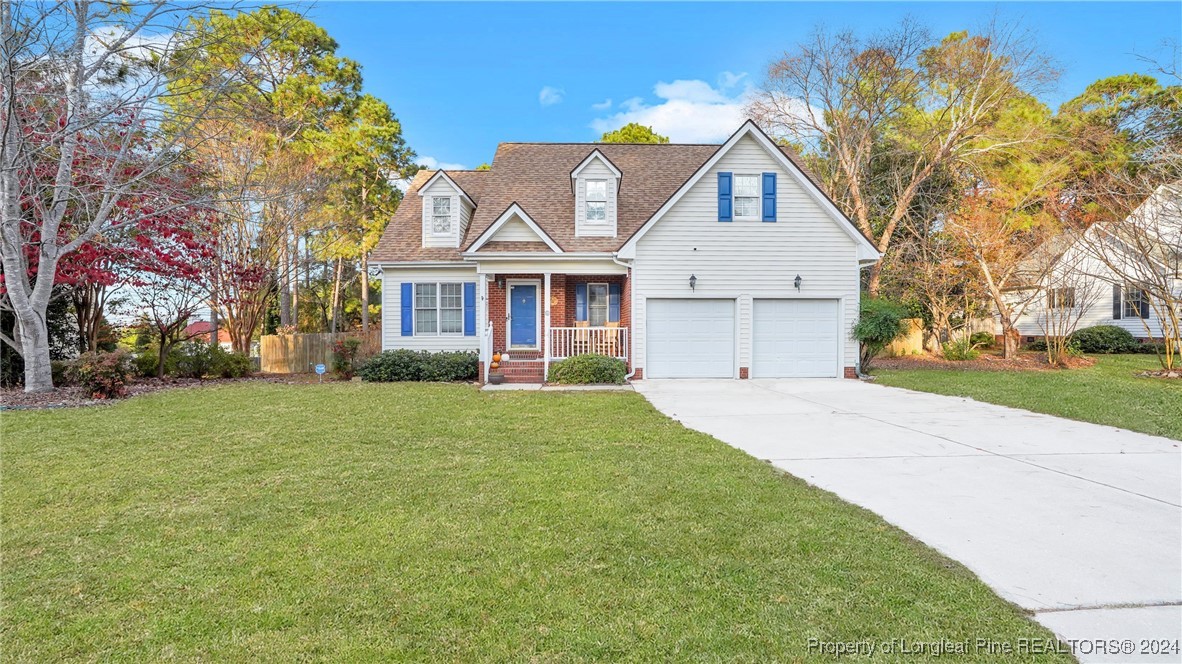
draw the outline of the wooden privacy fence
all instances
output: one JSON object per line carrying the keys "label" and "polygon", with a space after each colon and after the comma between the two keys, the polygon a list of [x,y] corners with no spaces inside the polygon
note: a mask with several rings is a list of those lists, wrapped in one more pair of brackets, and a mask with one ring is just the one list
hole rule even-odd
{"label": "wooden privacy fence", "polygon": [[283,335],[263,335],[260,341],[260,371],[268,373],[312,373],[316,364],[324,364],[331,372],[332,346],[335,341],[351,337],[363,340],[356,359],[363,360],[381,351],[380,329],[373,329],[367,337],[357,333],[318,333]]}

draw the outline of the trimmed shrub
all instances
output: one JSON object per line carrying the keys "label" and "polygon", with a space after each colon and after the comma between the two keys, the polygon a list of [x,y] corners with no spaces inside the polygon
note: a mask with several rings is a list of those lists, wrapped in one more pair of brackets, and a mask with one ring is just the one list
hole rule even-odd
{"label": "trimmed shrub", "polygon": [[1165,343],[1144,342],[1138,344],[1132,352],[1140,354],[1152,354],[1157,355],[1164,354],[1165,350]]}
{"label": "trimmed shrub", "polygon": [[127,350],[119,349],[111,353],[93,352],[84,353],[71,363],[69,372],[72,379],[96,399],[106,399],[121,398],[127,395],[126,386],[134,371]]}
{"label": "trimmed shrub", "polygon": [[72,374],[70,370],[71,363],[67,361],[51,360],[51,373],[52,381],[55,387],[62,387],[72,384]]}
{"label": "trimmed shrub", "polygon": [[226,351],[219,346],[213,346],[213,363],[209,374],[225,378],[238,378],[250,375],[252,368],[251,359],[247,355]]}
{"label": "trimmed shrub", "polygon": [[215,346],[208,343],[196,341],[179,344],[172,352],[176,354],[176,374],[182,377],[200,379],[213,371],[215,364]]}
{"label": "trimmed shrub", "polygon": [[945,359],[952,361],[970,361],[978,358],[980,354],[971,340],[971,338],[963,338],[944,344],[943,355]]}
{"label": "trimmed shrub", "polygon": [[620,384],[624,383],[627,371],[625,362],[620,359],[597,354],[587,354],[572,357],[552,363],[549,369],[548,382],[563,384]]}
{"label": "trimmed shrub", "polygon": [[352,337],[335,341],[332,346],[332,367],[335,374],[343,380],[350,380],[355,375],[355,360],[362,343],[360,339]]}
{"label": "trimmed shrub", "polygon": [[1130,353],[1138,351],[1139,344],[1130,332],[1119,327],[1110,325],[1099,325],[1078,330],[1071,335],[1070,340],[1081,352],[1095,354]]}
{"label": "trimmed shrub", "polygon": [[1031,342],[1030,342],[1023,347],[1027,351],[1044,352],[1047,350],[1047,344],[1045,339],[1037,339]]}
{"label": "trimmed shrub", "polygon": [[985,331],[981,331],[972,334],[969,338],[970,343],[977,348],[991,348],[995,345],[996,341],[995,335]]}
{"label": "trimmed shrub", "polygon": [[860,343],[860,362],[862,371],[866,371],[874,357],[884,348],[898,337],[905,331],[904,320],[910,315],[904,307],[885,299],[875,299],[864,297],[861,301],[859,321],[853,328],[853,337]]}
{"label": "trimmed shrub", "polygon": [[366,382],[447,381],[464,381],[477,379],[478,371],[478,357],[475,352],[459,351],[449,351],[434,353],[404,349],[397,349],[383,352],[373,357],[357,370],[357,374]]}
{"label": "trimmed shrub", "polygon": [[[150,344],[138,350],[132,361],[133,368],[135,375],[145,378],[157,378],[158,359],[159,351],[155,344]],[[177,376],[179,371],[178,366],[179,356],[178,349],[174,347],[166,357],[164,376]]]}
{"label": "trimmed shrub", "polygon": [[425,353],[422,366],[423,376],[421,380],[446,382],[475,380],[478,376],[478,354],[474,352],[458,351],[450,352]]}

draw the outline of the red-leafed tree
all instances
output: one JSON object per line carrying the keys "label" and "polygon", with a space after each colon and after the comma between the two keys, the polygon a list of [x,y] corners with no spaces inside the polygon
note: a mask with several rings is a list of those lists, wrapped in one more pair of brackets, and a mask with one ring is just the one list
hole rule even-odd
{"label": "red-leafed tree", "polygon": [[183,208],[201,208],[201,198],[192,191],[160,189],[190,182],[180,174],[188,162],[186,150],[210,138],[200,135],[200,120],[218,110],[219,90],[237,78],[232,62],[206,92],[201,105],[185,107],[183,114],[164,102],[167,95],[185,92],[175,88],[176,70],[190,67],[208,44],[189,19],[202,8],[194,4],[130,0],[118,3],[77,0],[66,3],[0,3],[0,260],[4,276],[4,300],[16,321],[14,332],[7,340],[24,358],[26,392],[42,392],[52,390],[46,311],[59,278],[59,267],[64,260],[85,269],[93,267],[71,257],[89,243],[97,250],[125,233],[134,242],[154,229],[140,224]]}

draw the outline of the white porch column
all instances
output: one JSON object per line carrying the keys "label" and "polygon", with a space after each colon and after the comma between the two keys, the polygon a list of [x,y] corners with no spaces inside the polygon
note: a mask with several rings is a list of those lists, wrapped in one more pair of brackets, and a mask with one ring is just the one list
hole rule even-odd
{"label": "white porch column", "polygon": [[490,314],[490,307],[488,299],[488,287],[490,275],[486,274],[479,274],[477,311],[478,325],[477,333],[480,340],[480,360],[483,364],[484,375],[483,379],[487,384],[492,354],[492,338],[486,338],[488,329]]}
{"label": "white porch column", "polygon": [[543,351],[544,355],[543,376],[543,382],[548,376],[548,370],[552,352],[551,347],[551,272],[544,272],[544,332]]}

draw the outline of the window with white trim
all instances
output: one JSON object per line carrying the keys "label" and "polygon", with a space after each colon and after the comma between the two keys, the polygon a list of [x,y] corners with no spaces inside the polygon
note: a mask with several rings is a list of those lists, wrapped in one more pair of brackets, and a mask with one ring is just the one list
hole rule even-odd
{"label": "window with white trim", "polygon": [[1138,318],[1149,319],[1148,296],[1144,290],[1133,288],[1125,288],[1123,300],[1123,316],[1126,318]]}
{"label": "window with white trim", "polygon": [[461,283],[415,283],[415,335],[463,335],[463,295]]}
{"label": "window with white trim", "polygon": [[605,223],[607,220],[606,212],[607,202],[607,180],[587,180],[585,184],[586,187],[585,216],[586,221],[590,223]]}
{"label": "window with white trim", "polygon": [[1063,288],[1056,288],[1048,290],[1048,304],[1051,309],[1071,309],[1075,307],[1075,298],[1076,292],[1074,287],[1065,287]]}
{"label": "window with white trim", "polygon": [[739,219],[757,219],[759,215],[759,200],[760,192],[759,175],[734,174],[734,218]]}
{"label": "window with white trim", "polygon": [[432,199],[432,232],[436,235],[447,235],[451,233],[451,197],[445,196],[434,196]]}
{"label": "window with white trim", "polygon": [[609,291],[608,284],[604,283],[590,283],[587,285],[588,299],[588,324],[593,327],[600,327],[605,326],[608,321],[609,315]]}

